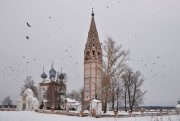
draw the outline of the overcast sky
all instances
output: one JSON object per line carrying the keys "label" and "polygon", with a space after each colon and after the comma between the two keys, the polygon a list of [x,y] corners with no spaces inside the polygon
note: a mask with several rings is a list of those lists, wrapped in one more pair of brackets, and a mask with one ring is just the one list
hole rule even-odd
{"label": "overcast sky", "polygon": [[[6,96],[11,96],[15,104],[16,103],[20,92],[20,88],[23,84],[23,82],[27,76],[32,76],[37,86],[42,80],[40,76],[42,72],[42,66],[45,66],[45,72],[48,76],[51,68],[52,61],[54,61],[54,67],[56,71],[60,71],[62,66],[62,71],[68,75],[67,87],[69,91],[73,89],[80,89],[83,85],[83,76],[84,72],[83,63],[83,54],[90,24],[92,7],[94,8],[96,26],[101,44],[105,40],[107,36],[111,36],[117,43],[122,45],[124,50],[130,50],[130,55],[131,61],[128,62],[131,67],[135,70],[140,70],[146,80],[142,89],[148,91],[145,97],[144,105],[160,105],[175,106],[180,96],[180,79],[179,75],[180,63],[180,0],[0,0],[0,84],[0,101]],[[29,28],[26,23],[27,21],[31,26]],[[27,41],[26,36],[30,36]]]}

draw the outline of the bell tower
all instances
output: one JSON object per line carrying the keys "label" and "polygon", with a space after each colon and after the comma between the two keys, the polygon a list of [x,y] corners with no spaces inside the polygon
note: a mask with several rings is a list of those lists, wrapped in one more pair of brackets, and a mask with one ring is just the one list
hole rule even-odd
{"label": "bell tower", "polygon": [[99,40],[98,33],[96,27],[94,17],[94,13],[92,8],[92,12],[91,16],[92,16],[89,30],[88,35],[87,41],[85,45],[84,54],[84,100],[87,102],[95,98],[100,98],[101,93],[101,89],[102,71],[102,52],[101,45]]}

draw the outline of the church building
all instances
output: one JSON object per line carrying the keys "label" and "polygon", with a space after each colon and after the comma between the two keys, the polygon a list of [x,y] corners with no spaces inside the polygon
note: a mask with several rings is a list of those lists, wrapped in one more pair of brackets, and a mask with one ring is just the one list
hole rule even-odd
{"label": "church building", "polygon": [[94,12],[92,11],[91,17],[92,16],[89,30],[88,35],[87,41],[85,45],[84,54],[84,101],[88,102],[95,98],[99,98],[100,100],[101,93],[101,89],[102,71],[102,53],[101,44],[99,40],[98,33],[96,27],[94,16]]}
{"label": "church building", "polygon": [[39,83],[39,101],[42,103],[44,103],[45,107],[50,108],[52,107],[57,108],[62,108],[60,107],[61,105],[61,101],[62,103],[64,96],[65,98],[66,90],[66,84],[64,82],[64,75],[61,69],[61,73],[59,74],[57,74],[53,66],[53,63],[51,69],[49,72],[49,80],[46,80],[47,76],[45,72],[44,71],[44,67],[43,69],[43,73],[41,75],[42,81],[43,82]]}

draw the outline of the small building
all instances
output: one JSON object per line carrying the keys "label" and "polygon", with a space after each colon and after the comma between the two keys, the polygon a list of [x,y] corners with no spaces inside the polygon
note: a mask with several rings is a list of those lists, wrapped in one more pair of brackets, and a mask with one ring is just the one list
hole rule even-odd
{"label": "small building", "polygon": [[100,100],[94,99],[90,102],[90,111],[92,116],[96,117],[100,117],[101,116],[102,108],[102,102]]}
{"label": "small building", "polygon": [[65,98],[63,99],[64,103],[64,109],[65,107],[71,110],[77,110],[79,105],[79,103],[75,100],[73,100],[69,98]]}
{"label": "small building", "polygon": [[31,89],[27,88],[24,92],[22,96],[19,98],[17,106],[17,110],[21,111],[24,110],[28,111],[37,110],[39,109],[39,102],[37,98],[33,97],[33,91]]}

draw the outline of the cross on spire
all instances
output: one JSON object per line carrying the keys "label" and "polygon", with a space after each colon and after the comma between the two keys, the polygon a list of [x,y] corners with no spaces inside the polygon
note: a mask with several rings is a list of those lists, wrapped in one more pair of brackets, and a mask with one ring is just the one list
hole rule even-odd
{"label": "cross on spire", "polygon": [[92,14],[90,15],[94,16],[94,12],[92,7]]}
{"label": "cross on spire", "polygon": [[92,15],[91,13],[92,17],[91,22],[89,30],[89,33],[93,33],[92,34],[97,32],[94,18],[94,12],[92,7]]}

